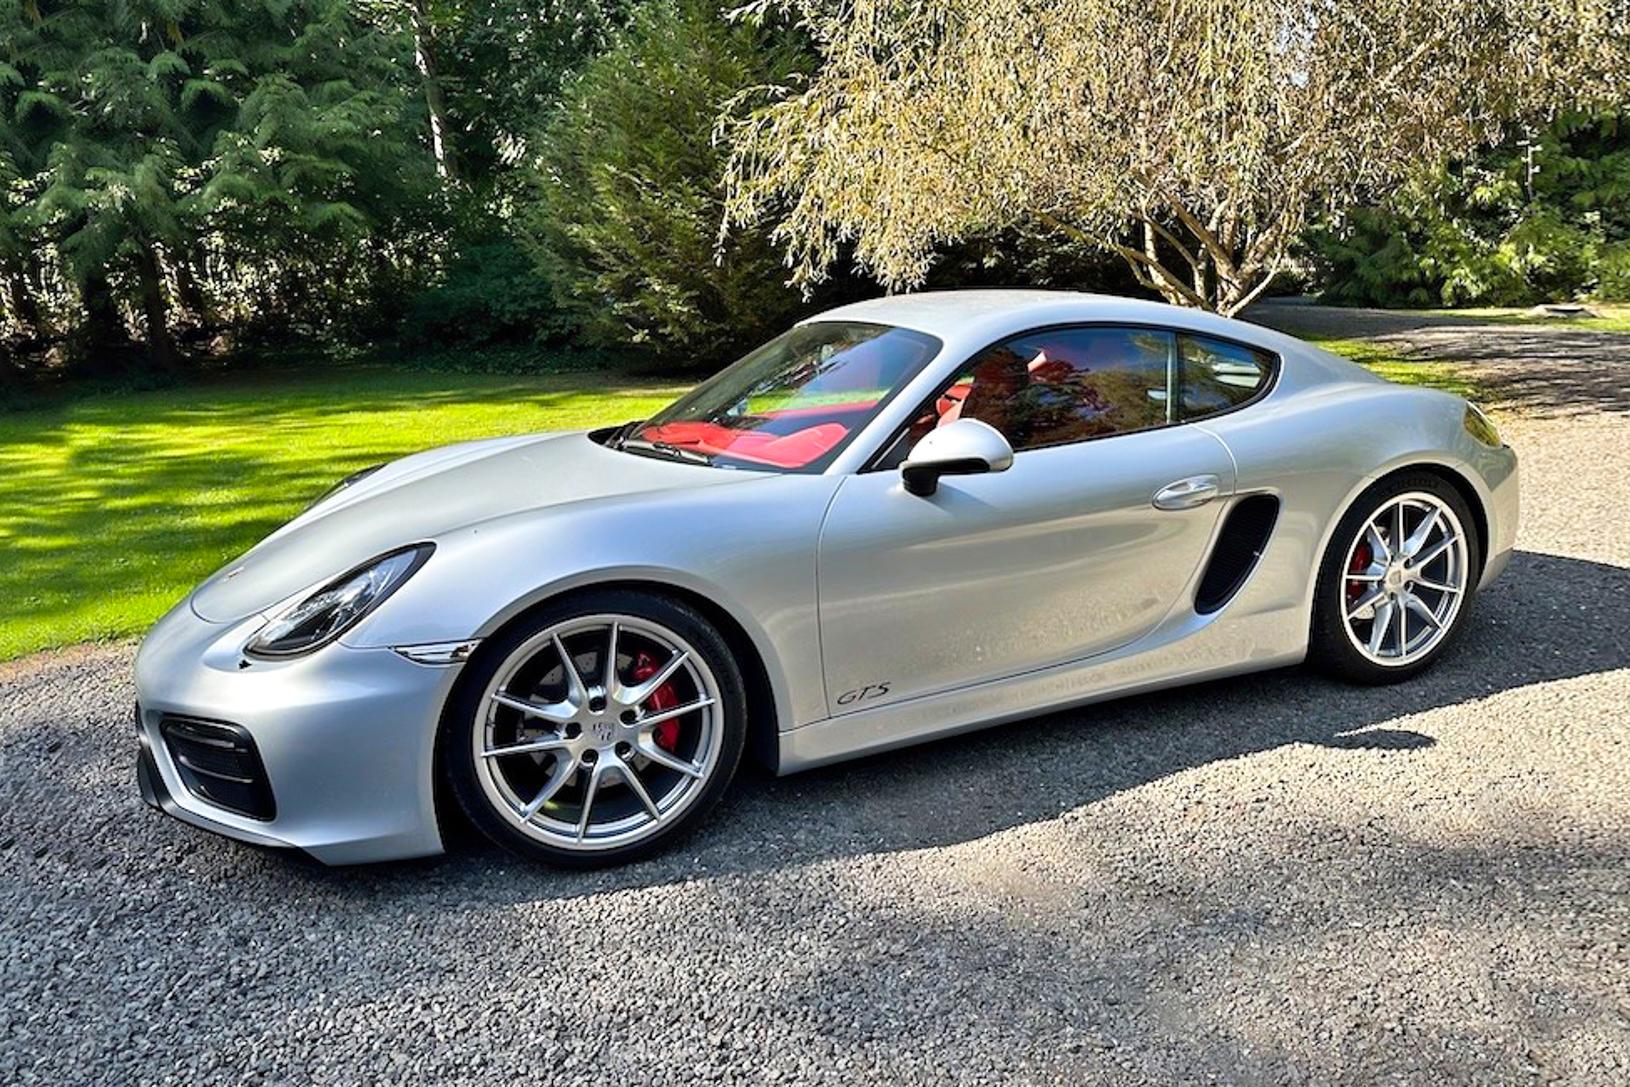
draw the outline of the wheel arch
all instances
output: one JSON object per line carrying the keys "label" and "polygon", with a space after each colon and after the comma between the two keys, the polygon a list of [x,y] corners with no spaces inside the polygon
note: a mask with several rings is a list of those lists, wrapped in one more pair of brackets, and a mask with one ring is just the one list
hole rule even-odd
{"label": "wheel arch", "polygon": [[777,772],[781,710],[763,651],[742,622],[729,608],[697,589],[649,577],[613,576],[598,580],[579,582],[542,594],[509,615],[483,637],[483,641],[497,637],[519,624],[527,621],[540,610],[596,591],[619,590],[659,596],[684,604],[702,615],[721,634],[741,670],[748,711],[747,744],[748,754],[772,772]]}
{"label": "wheel arch", "polygon": [[1487,509],[1482,495],[1468,476],[1456,468],[1444,462],[1429,460],[1414,460],[1393,466],[1372,478],[1367,479],[1350,495],[1338,511],[1331,524],[1332,537],[1321,552],[1321,560],[1333,543],[1333,529],[1352,509],[1361,496],[1378,485],[1400,476],[1413,473],[1422,473],[1435,476],[1453,488],[1466,504],[1472,516],[1478,544],[1478,568],[1471,584],[1477,584],[1489,560],[1490,527]]}

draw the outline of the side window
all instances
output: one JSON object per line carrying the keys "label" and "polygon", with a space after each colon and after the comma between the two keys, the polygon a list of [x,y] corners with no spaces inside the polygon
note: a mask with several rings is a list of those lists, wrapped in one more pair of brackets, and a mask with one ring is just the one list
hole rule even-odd
{"label": "side window", "polygon": [[1227,410],[1257,395],[1272,373],[1273,356],[1240,345],[1189,334],[1179,334],[1178,341],[1181,399],[1181,421],[1201,419]]}
{"label": "side window", "polygon": [[1174,348],[1173,334],[1161,330],[1084,327],[1029,332],[991,347],[972,358],[935,407],[938,425],[956,418],[980,419],[1002,432],[1017,451],[1154,427],[1174,421],[1168,376]]}

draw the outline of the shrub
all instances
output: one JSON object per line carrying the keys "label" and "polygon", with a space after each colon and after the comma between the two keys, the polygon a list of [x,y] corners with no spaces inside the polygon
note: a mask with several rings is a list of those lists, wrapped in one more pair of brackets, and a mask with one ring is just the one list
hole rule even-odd
{"label": "shrub", "polygon": [[800,304],[777,254],[760,233],[735,236],[715,254],[722,209],[723,154],[713,141],[714,122],[729,99],[748,87],[784,80],[805,63],[806,53],[790,31],[722,21],[706,0],[654,0],[640,9],[608,51],[595,58],[571,81],[534,142],[532,199],[519,216],[519,228],[562,312],[592,345],[640,344],[642,354],[683,366],[711,366],[778,330]]}
{"label": "shrub", "polygon": [[560,338],[570,327],[556,307],[549,287],[528,256],[509,240],[497,240],[470,246],[449,265],[442,284],[415,297],[409,304],[401,332],[402,343],[409,346],[476,345],[543,343]]}
{"label": "shrub", "polygon": [[1310,235],[1309,246],[1320,269],[1327,300],[1352,304],[1432,306],[1476,304],[1519,305],[1587,296],[1622,297],[1626,291],[1625,247],[1630,245],[1630,220],[1623,194],[1630,190],[1630,133],[1622,124],[1625,114],[1567,115],[1523,142],[1515,135],[1466,161],[1399,190],[1381,205],[1348,209],[1339,223]]}

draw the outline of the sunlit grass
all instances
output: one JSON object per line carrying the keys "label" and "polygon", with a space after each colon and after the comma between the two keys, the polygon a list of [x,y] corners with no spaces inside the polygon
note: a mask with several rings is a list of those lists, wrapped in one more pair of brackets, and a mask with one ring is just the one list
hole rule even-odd
{"label": "sunlit grass", "polygon": [[1487,399],[1479,387],[1463,369],[1451,363],[1413,359],[1402,355],[1385,343],[1363,339],[1322,339],[1303,337],[1324,349],[1356,362],[1380,376],[1398,383],[1439,389],[1473,400]]}
{"label": "sunlit grass", "polygon": [[1567,318],[1534,316],[1525,308],[1495,307],[1475,307],[1448,309],[1412,310],[1407,312],[1440,317],[1484,321],[1494,323],[1528,325],[1545,328],[1555,327],[1613,332],[1630,332],[1630,305],[1621,304],[1587,303],[1588,307],[1598,315],[1594,317]]}
{"label": "sunlit grass", "polygon": [[294,515],[333,482],[360,467],[431,447],[480,437],[600,425],[649,415],[679,393],[680,385],[580,373],[527,377],[354,369],[264,374],[178,389],[91,397],[48,410],[0,414],[0,661],[45,648],[138,634],[200,579]]}

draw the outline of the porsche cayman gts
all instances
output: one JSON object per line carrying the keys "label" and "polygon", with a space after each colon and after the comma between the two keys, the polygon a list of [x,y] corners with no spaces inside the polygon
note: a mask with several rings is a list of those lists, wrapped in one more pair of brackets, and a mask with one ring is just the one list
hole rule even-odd
{"label": "porsche cayman gts", "polygon": [[1475,593],[1501,571],[1512,550],[1518,507],[1516,459],[1478,408],[1444,392],[1392,384],[1311,345],[1252,325],[1154,303],[1043,291],[964,291],[893,297],[842,307],[802,322],[647,419],[601,430],[516,436],[430,450],[357,474],[200,586],[152,628],[136,660],[141,789],[149,802],[192,824],[250,842],[300,848],[331,864],[436,854],[452,804],[495,841],[529,858],[569,865],[618,863],[667,845],[705,818],[746,756],[781,774],[1111,696],[1303,662],[1363,684],[1403,681],[1433,664],[1465,625]]}

